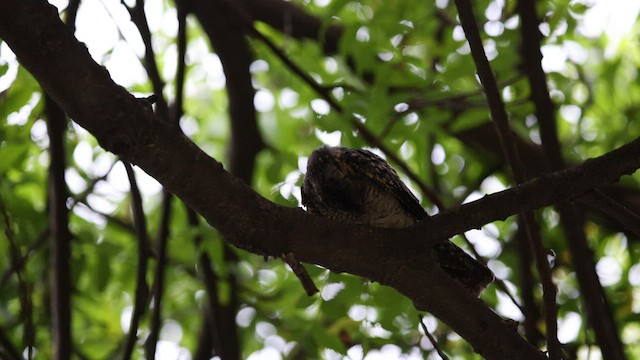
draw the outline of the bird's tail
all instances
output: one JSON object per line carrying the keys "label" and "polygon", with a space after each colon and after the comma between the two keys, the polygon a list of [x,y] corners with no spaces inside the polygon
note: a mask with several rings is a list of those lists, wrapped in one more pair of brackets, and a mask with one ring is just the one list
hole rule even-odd
{"label": "bird's tail", "polygon": [[435,258],[439,265],[448,275],[462,284],[466,288],[471,291],[474,295],[479,296],[482,291],[495,279],[493,274],[485,265],[474,259],[460,248],[448,241],[434,247]]}

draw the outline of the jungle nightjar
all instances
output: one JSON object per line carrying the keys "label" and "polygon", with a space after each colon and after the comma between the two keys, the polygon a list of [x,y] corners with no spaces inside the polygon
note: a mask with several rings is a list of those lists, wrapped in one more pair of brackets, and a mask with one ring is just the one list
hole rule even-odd
{"label": "jungle nightjar", "polygon": [[[384,160],[368,150],[324,146],[315,150],[308,159],[307,170],[302,187],[302,203],[310,213],[341,221],[383,228],[402,228],[411,226],[429,216],[414,195],[400,179],[394,169]],[[477,296],[495,279],[490,270],[449,241],[432,247],[431,254],[443,271]]]}

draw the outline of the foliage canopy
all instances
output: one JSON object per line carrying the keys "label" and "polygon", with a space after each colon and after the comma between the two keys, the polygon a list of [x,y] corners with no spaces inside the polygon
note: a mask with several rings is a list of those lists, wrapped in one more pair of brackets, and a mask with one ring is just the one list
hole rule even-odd
{"label": "foliage canopy", "polygon": [[[434,316],[417,311],[411,300],[392,288],[364,278],[307,264],[306,268],[321,293],[307,297],[295,274],[279,259],[267,258],[228,245],[220,234],[138,168],[134,171],[139,185],[133,185],[120,158],[102,148],[94,136],[74,123],[62,121],[63,133],[54,139],[55,105],[4,42],[0,48],[0,207],[1,213],[0,258],[0,357],[25,356],[45,359],[59,356],[50,329],[57,309],[50,307],[56,265],[49,256],[64,227],[70,232],[71,344],[76,358],[110,358],[126,355],[133,340],[133,357],[209,359],[213,354],[226,358],[372,358],[383,357],[439,358],[418,320],[420,314],[440,350],[458,358],[479,358],[470,345]],[[458,16],[459,1],[282,1],[278,0],[202,2],[153,0],[121,3],[106,0],[101,3],[73,1],[57,5],[68,26],[77,24],[76,34],[99,64],[105,65],[114,80],[139,97],[158,94],[155,110],[161,121],[175,121],[192,141],[267,199],[279,205],[298,207],[307,154],[322,144],[373,148],[388,159],[432,215],[516,185],[492,124],[490,108]],[[559,169],[552,158],[559,155],[569,167],[632,142],[640,132],[640,86],[637,81],[640,58],[637,30],[621,37],[591,29],[594,11],[581,1],[540,1],[536,5],[543,45],[529,42],[518,1],[473,1],[485,52],[495,76],[527,180]],[[557,288],[557,320],[563,357],[584,359],[601,351],[604,358],[618,359],[622,349],[629,358],[640,358],[640,277],[638,232],[631,222],[640,214],[640,177],[632,173],[600,188],[595,196],[574,199],[575,203],[535,210],[535,218]],[[487,261],[499,281],[483,293],[482,300],[501,316],[521,322],[520,331],[536,348],[548,349],[549,317],[539,272],[523,231],[523,216],[517,215],[468,231],[452,240]],[[552,116],[542,120],[534,76],[546,80],[548,97],[553,101]],[[527,49],[542,49],[544,74],[531,70]],[[548,153],[549,125],[557,130],[558,154]],[[54,193],[61,197],[69,219],[58,216]],[[143,302],[140,324],[133,324],[137,300]],[[595,288],[585,289],[581,279],[596,279]],[[55,187],[56,165],[65,168]],[[128,336],[131,325],[138,326],[137,339]],[[603,318],[596,306],[604,306],[611,318]],[[146,226],[134,207],[143,207]],[[564,220],[574,211],[573,227]],[[2,0],[0,13],[12,5]],[[149,263],[140,271],[141,258]]]}

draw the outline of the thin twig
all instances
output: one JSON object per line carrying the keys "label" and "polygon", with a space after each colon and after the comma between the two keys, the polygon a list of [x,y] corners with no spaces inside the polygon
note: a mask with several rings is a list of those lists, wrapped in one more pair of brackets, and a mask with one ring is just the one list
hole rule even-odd
{"label": "thin twig", "polygon": [[[158,245],[157,249],[158,257],[158,261],[156,266],[155,279],[153,290],[154,306],[151,318],[151,326],[149,336],[145,344],[147,359],[155,359],[156,346],[159,336],[161,321],[161,303],[164,286],[164,272],[166,265],[166,251],[169,233],[169,225],[172,195],[165,190],[163,193],[163,202],[161,220],[158,236]],[[183,92],[185,67],[186,39],[186,14],[181,2],[177,2],[179,28],[178,35],[178,65],[176,79],[176,94],[175,105],[173,114],[167,114],[176,125],[178,124],[183,112]],[[148,73],[153,73],[152,77],[156,79],[154,86],[162,85],[152,51],[150,35],[144,40],[150,42],[147,46],[151,51],[151,55],[146,52],[147,62],[151,62],[155,65],[147,69]],[[141,16],[145,23],[138,25],[139,29],[142,26],[148,29],[146,25],[146,16]],[[162,93],[162,86],[155,89],[155,94]],[[156,96],[161,103],[165,103],[163,96]],[[137,6],[144,5],[138,2]]]}
{"label": "thin twig", "polygon": [[[512,171],[513,176],[517,184],[523,183],[526,179],[525,169],[519,158],[518,151],[510,129],[507,113],[491,68],[486,56],[470,0],[454,0],[459,14],[460,21],[471,49],[471,54],[477,69],[477,74],[485,90],[492,119],[498,135],[505,157]],[[556,289],[552,279],[551,270],[540,237],[539,229],[532,211],[526,211],[521,214],[530,245],[533,249],[534,257],[543,287],[543,301],[545,312],[545,323],[547,330],[547,345],[551,359],[561,359],[561,348],[557,336],[557,316]]]}
{"label": "thin twig", "polygon": [[132,166],[128,163],[124,161],[123,162],[130,183],[131,191],[131,203],[135,227],[136,237],[138,245],[138,260],[134,306],[132,313],[126,342],[122,359],[127,360],[131,359],[132,353],[136,342],[139,323],[148,302],[149,290],[146,278],[147,265],[150,248],[145,217],[144,214],[140,192],[135,179],[135,175]]}
{"label": "thin twig", "polygon": [[312,296],[319,291],[306,269],[302,265],[295,257],[294,253],[287,253],[282,255],[283,261],[287,263],[298,278],[306,292],[308,296]]}
{"label": "thin twig", "polygon": [[187,11],[181,1],[177,1],[176,3],[178,23],[177,46],[178,51],[177,58],[177,67],[175,80],[176,86],[175,103],[174,101],[172,116],[174,124],[178,125],[183,114],[184,92],[184,87],[186,68],[186,62],[185,62],[187,43],[187,26],[186,21]]}
{"label": "thin twig", "polygon": [[588,193],[579,199],[580,203],[588,206],[608,215],[623,225],[626,230],[638,237],[640,237],[640,216],[626,207],[622,204],[609,196],[601,190],[596,188],[593,192]]}
{"label": "thin twig", "polygon": [[156,113],[161,119],[166,121],[168,118],[168,106],[163,96],[164,83],[155,60],[155,55],[152,44],[151,34],[146,17],[144,6],[144,0],[136,0],[135,6],[131,7],[127,6],[125,2],[121,1],[122,5],[128,10],[132,21],[137,27],[145,46],[144,62],[144,67],[151,82],[155,93],[159,99],[156,108]]}
{"label": "thin twig", "polygon": [[118,217],[111,214],[104,213],[94,208],[85,200],[81,200],[74,205],[76,206],[81,205],[88,210],[89,210],[95,214],[101,216],[111,224],[115,225],[129,232],[134,233],[135,231],[135,226],[127,221],[123,220]]}
{"label": "thin twig", "polygon": [[[524,310],[515,297],[510,291],[506,285],[504,281],[498,278],[495,278],[494,282],[497,288],[505,294],[520,311],[524,314]],[[462,239],[464,240],[468,247],[472,252],[476,260],[483,264],[483,265],[487,266],[487,262],[484,257],[481,256],[477,251],[475,247],[468,238],[465,234],[461,234]]]}
{"label": "thin twig", "polygon": [[[58,269],[52,272],[54,278],[52,296],[52,305],[54,313],[52,319],[54,330],[54,349],[56,357],[64,359],[70,357],[71,347],[71,293],[70,254],[71,250],[70,241],[71,236],[68,229],[68,211],[66,207],[67,193],[64,175],[65,160],[64,149],[64,134],[66,126],[66,116],[58,104],[52,101],[47,94],[45,101],[47,116],[47,121],[50,139],[51,170],[50,177],[51,185],[49,189],[50,193],[50,207],[52,214],[50,225],[52,232],[52,238],[55,244],[52,248],[52,266]],[[81,0],[71,0],[67,6],[65,24],[71,32],[75,33],[75,21]],[[62,291],[68,291],[68,294],[58,295]],[[29,358],[31,358],[31,349],[29,348]],[[57,226],[51,226],[56,222]]]}
{"label": "thin twig", "polygon": [[68,5],[66,9],[66,14],[65,23],[72,33],[75,33],[75,31],[76,25],[75,27],[76,18],[78,10],[80,4],[80,0],[70,0]]}
{"label": "thin twig", "polygon": [[[213,355],[220,354],[222,350],[219,319],[221,312],[218,296],[218,279],[212,267],[212,261],[205,249],[199,249],[198,264],[202,274],[208,301],[202,306],[202,320],[200,333],[196,348],[193,352],[194,360],[203,360],[210,359]],[[178,49],[177,62],[175,102],[172,104],[171,113],[173,123],[178,125],[183,113],[184,82],[186,67],[185,59],[187,40],[187,30],[186,17],[188,12],[187,5],[182,1],[176,1],[178,24],[177,45]],[[196,212],[186,206],[188,223],[191,228],[196,229],[200,226],[200,221]],[[201,232],[195,232],[193,240],[198,249],[203,240]]]}
{"label": "thin twig", "polygon": [[[223,359],[229,358],[233,359],[240,358],[238,338],[236,331],[235,318],[238,300],[235,279],[231,273],[227,279],[231,288],[230,300],[225,307],[220,303],[218,291],[219,279],[212,266],[212,260],[205,250],[200,250],[198,263],[202,276],[208,300],[202,310],[203,320],[197,348],[194,352],[194,360],[207,360],[216,354]],[[198,228],[200,223],[197,213],[188,208],[187,212],[189,224],[193,228]],[[224,257],[233,262],[237,262],[237,258],[226,253],[230,248],[223,243],[225,252]],[[193,239],[197,247],[203,240],[202,235],[198,232]]]}
{"label": "thin twig", "polygon": [[[24,278],[22,270],[22,256],[11,225],[11,220],[5,205],[4,200],[0,196],[0,212],[2,216],[4,225],[4,232],[9,245],[9,256],[12,266],[12,273],[16,275],[18,286],[20,305],[20,317],[24,319],[23,338],[22,348],[27,349],[27,359],[31,359],[33,355],[35,336],[35,329],[33,323],[33,314],[31,296],[29,290],[29,286]],[[17,352],[14,345],[10,341],[8,337],[2,331],[1,346],[11,353]]]}
{"label": "thin twig", "polygon": [[46,244],[48,239],[50,235],[49,227],[48,226],[40,232],[35,241],[31,243],[25,252],[15,263],[12,259],[12,264],[11,268],[7,269],[0,278],[0,292],[2,290],[11,276],[16,272],[22,270],[26,263],[29,257],[32,256],[32,252],[40,249]]}
{"label": "thin twig", "polygon": [[532,249],[526,240],[526,235],[524,231],[525,227],[522,223],[524,218],[518,216],[518,229],[515,238],[518,260],[517,265],[519,270],[520,288],[520,292],[523,303],[524,316],[524,320],[523,324],[526,338],[531,343],[538,346],[544,341],[544,336],[538,332],[537,324],[540,322],[540,314],[539,307],[536,301],[534,293],[538,283],[534,278],[531,265],[533,261]]}
{"label": "thin twig", "polygon": [[51,241],[50,261],[52,282],[51,287],[51,298],[52,330],[54,349],[54,359],[67,359],[71,357],[72,350],[71,331],[71,294],[72,290],[71,257],[71,235],[69,231],[69,221],[66,203],[68,197],[65,179],[65,153],[64,138],[67,126],[66,115],[62,110],[49,96],[45,94],[45,111],[47,115],[47,126],[50,142],[49,152],[50,156],[48,197],[50,227],[52,236]]}
{"label": "thin twig", "polygon": [[163,201],[160,225],[158,230],[157,251],[158,257],[154,276],[155,282],[153,288],[153,310],[151,316],[151,321],[150,332],[145,344],[146,354],[146,359],[151,360],[155,359],[156,349],[156,345],[159,338],[161,323],[162,296],[164,291],[165,271],[167,264],[167,258],[166,253],[169,235],[169,228],[171,213],[172,196],[168,191],[163,191]]}
{"label": "thin twig", "polygon": [[431,335],[423,321],[423,317],[419,314],[418,315],[419,322],[425,334],[439,355],[443,360],[449,360],[448,356],[440,349],[438,344],[434,337]]}
{"label": "thin twig", "polygon": [[13,344],[7,335],[2,327],[0,327],[0,358],[10,360],[22,360],[23,358]]}
{"label": "thin twig", "polygon": [[[207,292],[208,301],[203,308],[203,319],[201,334],[207,334],[206,341],[203,337],[198,343],[198,347],[194,353],[194,358],[198,360],[203,359],[210,359],[213,352],[219,355],[222,353],[222,345],[220,328],[221,326],[219,317],[222,315],[222,309],[219,302],[218,287],[218,277],[212,267],[212,261],[207,252],[201,248],[199,258],[199,266],[202,271],[203,283]],[[196,212],[187,207],[187,214],[189,226],[197,229],[200,225],[200,221]],[[201,233],[197,232],[193,239],[197,249],[203,241]]]}
{"label": "thin twig", "polygon": [[78,194],[74,194],[72,200],[71,198],[71,203],[70,207],[73,208],[76,204],[81,203],[85,203],[88,196],[93,193],[96,185],[101,181],[105,180],[111,172],[117,162],[113,162],[109,167],[106,172],[102,175],[91,179],[90,180],[85,190]]}

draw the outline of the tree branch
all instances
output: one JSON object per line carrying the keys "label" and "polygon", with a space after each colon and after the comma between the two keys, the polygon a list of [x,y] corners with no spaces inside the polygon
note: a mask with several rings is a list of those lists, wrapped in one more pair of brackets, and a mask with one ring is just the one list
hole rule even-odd
{"label": "tree branch", "polygon": [[[242,8],[255,20],[262,21],[280,31],[285,35],[297,39],[313,39],[323,44],[325,53],[331,55],[337,52],[340,39],[344,31],[343,27],[337,24],[323,25],[323,20],[302,10],[294,4],[281,0],[254,0],[240,3]],[[466,144],[474,144],[483,149],[487,149],[499,156],[502,151],[494,129],[493,130],[491,124],[485,124],[476,128],[470,129],[452,134],[459,138]],[[527,164],[527,169],[536,174],[543,172],[547,169],[547,159],[536,146],[519,138],[517,134],[513,134],[522,161]],[[624,227],[637,234],[636,223],[628,213],[621,213],[616,209],[609,207],[601,207],[591,199],[587,201],[581,199],[581,202],[599,210],[613,219],[622,223]],[[613,196],[626,191],[618,187],[607,189],[606,193],[610,197],[628,207],[632,205],[637,208],[639,201],[634,202],[627,196]],[[458,24],[442,11],[436,11],[435,15],[440,19],[440,23],[452,26]],[[426,99],[417,99],[413,102],[422,103],[430,103],[433,101]],[[456,96],[447,99],[454,102]],[[415,182],[420,186],[422,187],[420,182]],[[526,59],[533,58],[527,55]],[[607,201],[601,199],[600,203]],[[411,171],[407,174],[411,177]],[[533,12],[528,12],[534,16]]]}
{"label": "tree branch", "polygon": [[68,225],[68,210],[66,206],[67,196],[65,177],[65,162],[66,156],[64,146],[64,136],[66,128],[66,117],[61,108],[46,95],[45,100],[45,110],[47,114],[47,125],[50,141],[50,148],[49,189],[48,187],[49,205],[50,227],[52,233],[50,258],[51,274],[52,279],[51,286],[51,297],[52,331],[54,347],[54,359],[67,359],[71,357],[72,350],[71,323],[71,306],[72,278],[70,262],[71,258],[71,236]]}
{"label": "tree branch", "polygon": [[[331,93],[330,89],[318,83],[313,77],[308,74],[293,61],[271,41],[254,27],[246,16],[243,16],[242,10],[235,6],[234,7],[239,16],[246,24],[252,35],[260,40],[295,74],[305,83],[309,86],[330,105],[330,107],[339,113],[345,112]],[[381,140],[377,137],[355,117],[351,116],[350,119],[352,125],[360,134],[365,141],[372,146],[377,148],[381,151],[409,177],[421,190],[423,194],[428,197],[431,202],[440,209],[444,208],[434,191],[428,187],[426,185],[415,172],[411,170],[405,162],[393,152],[388,149]]]}
{"label": "tree branch", "polygon": [[176,38],[178,52],[177,57],[177,67],[175,79],[175,83],[176,91],[174,103],[172,104],[170,114],[174,124],[178,125],[183,114],[184,92],[184,87],[186,68],[186,62],[185,62],[187,46],[187,25],[186,23],[187,11],[181,1],[177,1],[176,3],[178,26],[177,40]]}
{"label": "tree branch", "polygon": [[144,6],[144,0],[136,0],[135,6],[131,7],[127,6],[123,0],[122,4],[128,11],[132,21],[136,26],[141,36],[145,47],[145,51],[143,64],[152,85],[155,94],[158,98],[157,107],[156,111],[159,117],[164,120],[168,120],[169,115],[168,107],[163,95],[164,82],[160,74],[155,58],[155,53],[153,49],[151,34],[146,17]]}
{"label": "tree branch", "polygon": [[[329,55],[336,53],[344,29],[338,24],[327,25],[324,31],[323,22],[319,17],[307,13],[294,4],[280,0],[256,0],[242,2],[239,6],[250,14],[254,20],[262,21],[279,30],[285,35],[298,39],[314,39],[323,44],[325,53]],[[629,213],[619,211],[620,206],[630,207],[639,203],[630,201],[629,197],[618,194],[626,191],[618,187],[612,188],[602,191],[613,199],[624,203],[616,208],[599,206],[606,200],[580,199],[580,202],[600,211],[623,224],[625,228],[637,234],[637,223]],[[478,127],[454,133],[464,144],[472,144],[482,149],[488,150],[497,156],[501,156],[502,151],[493,126],[488,123]],[[512,134],[522,161],[527,164],[527,169],[532,175],[541,173],[547,170],[547,157],[540,151],[539,147],[519,138],[517,134]],[[464,94],[438,100],[418,99],[413,100],[418,109],[429,104],[440,106],[439,102],[445,101],[455,103],[456,98],[467,96],[472,94]],[[428,196],[420,181],[413,178],[410,170],[404,168],[401,163],[396,163],[421,189]],[[457,25],[441,11],[436,11],[436,15],[441,19],[441,23],[452,25]],[[505,85],[520,77],[503,81]]]}
{"label": "tree branch", "polygon": [[[67,122],[66,114],[51,98],[45,91],[45,106],[47,129],[50,141],[49,153],[50,157],[48,193],[49,225],[51,232],[50,264],[51,268],[51,297],[50,301],[52,317],[53,359],[70,359],[73,349],[71,327],[71,295],[72,291],[71,254],[71,234],[69,230],[69,216],[66,204],[68,196],[65,177],[66,160],[65,137]],[[71,32],[75,32],[75,19],[80,1],[69,2],[68,10],[67,29]],[[32,350],[30,346],[28,351],[30,359]]]}
{"label": "tree branch", "polygon": [[[486,56],[470,0],[454,0],[459,14],[460,21],[471,49],[471,54],[477,69],[477,74],[484,88],[492,118],[505,158],[511,169],[516,184],[521,184],[527,177],[524,166],[519,156],[509,123],[509,119],[490,65]],[[539,226],[536,222],[534,214],[530,209],[520,214],[523,219],[522,223],[530,245],[533,251],[535,263],[539,273],[543,289],[543,299],[546,331],[547,345],[551,359],[561,359],[561,348],[557,336],[557,307],[556,298],[557,290],[553,282],[551,271],[541,239]]]}
{"label": "tree branch", "polygon": [[311,15],[301,9],[293,3],[281,0],[250,0],[241,2],[254,19],[267,23],[274,28],[279,30],[286,36],[318,40],[324,45],[324,51],[327,53],[334,53],[338,51],[339,40],[342,35],[344,29],[340,26],[333,25],[325,26],[321,19]]}
{"label": "tree branch", "polygon": [[[11,264],[11,273],[15,274],[17,279],[20,304],[20,317],[24,319],[23,340],[21,345],[27,352],[25,357],[32,360],[35,340],[35,330],[33,322],[33,305],[28,285],[24,278],[23,265],[25,261],[22,255],[14,232],[12,228],[10,217],[4,201],[0,196],[0,216],[2,216],[2,223],[4,226],[4,232],[8,242],[9,252],[9,257]],[[17,354],[17,350],[9,338],[0,327],[0,348],[4,349],[11,354]],[[22,358],[16,355],[15,359]]]}
{"label": "tree branch", "polygon": [[640,215],[614,199],[601,189],[599,188],[580,198],[580,203],[597,210],[604,214],[606,214],[617,220],[624,219],[621,223],[629,232],[640,238]]}
{"label": "tree branch", "polygon": [[[566,238],[571,251],[572,258],[581,290],[585,296],[582,297],[587,310],[588,320],[593,327],[604,358],[619,360],[626,358],[616,325],[608,308],[606,297],[595,270],[595,264],[585,236],[582,212],[577,205],[562,203],[557,208]],[[531,87],[531,98],[535,105],[535,111],[539,126],[543,150],[552,171],[563,169],[566,165],[561,153],[556,125],[555,108],[550,96],[541,62],[542,58],[540,47],[541,34],[538,29],[539,25],[535,1],[527,0],[518,0],[517,9],[521,19],[522,57],[525,72]],[[628,229],[638,232],[638,218],[597,189],[584,197],[582,202],[600,204],[605,213],[619,215],[619,219],[627,219]]]}
{"label": "tree branch", "polygon": [[[200,22],[222,64],[226,79],[226,86],[229,102],[230,137],[227,147],[227,156],[230,173],[248,184],[252,184],[256,157],[265,145],[258,126],[257,115],[253,102],[255,94],[249,67],[254,59],[246,34],[245,23],[238,18],[237,12],[231,9],[228,2],[217,0],[208,2],[198,1],[188,1],[192,10]],[[224,305],[220,304],[217,298],[217,292],[212,292],[215,283],[206,284],[209,295],[209,311],[204,313],[213,321],[202,324],[213,326],[215,350],[225,359],[240,359],[241,355],[240,343],[235,318],[239,305],[237,300],[238,288],[231,273],[229,275],[229,282],[232,301]],[[229,257],[226,242],[223,246],[225,263],[232,267],[236,262],[235,257]],[[203,268],[205,275],[210,277],[216,274],[206,272],[212,267],[208,265]],[[203,252],[201,262],[209,259]]]}
{"label": "tree branch", "polygon": [[24,358],[18,351],[12,343],[2,327],[0,327],[0,358],[5,358],[8,360],[18,360]]}
{"label": "tree branch", "polygon": [[142,206],[142,199],[135,179],[135,175],[132,167],[128,162],[124,161],[123,162],[129,181],[131,190],[131,204],[135,227],[136,237],[138,245],[138,261],[136,279],[136,285],[133,310],[131,316],[127,339],[125,345],[123,356],[124,360],[130,359],[136,342],[138,329],[141,317],[144,313],[149,296],[149,289],[146,281],[147,263],[150,252],[150,248],[144,212]]}
{"label": "tree branch", "polygon": [[254,92],[249,69],[253,56],[246,37],[247,29],[244,21],[238,17],[238,13],[225,0],[205,1],[197,1],[181,0],[188,2],[192,11],[196,15],[221,61],[226,78],[226,87],[229,99],[229,110],[231,122],[231,136],[228,147],[228,156],[230,167],[230,172],[250,183],[256,155],[264,148],[264,143],[258,128],[255,108],[253,104]]}
{"label": "tree branch", "polygon": [[[415,227],[401,230],[370,228],[334,222],[312,216],[300,210],[278,206],[261,197],[239,180],[223,170],[219,163],[202,152],[174,126],[156,120],[147,101],[139,101],[113,82],[106,71],[92,60],[87,51],[59,21],[57,11],[43,1],[0,0],[0,35],[12,49],[21,62],[74,120],[93,134],[103,147],[137,164],[198,212],[224,235],[227,241],[241,248],[260,254],[275,256],[293,251],[299,260],[322,265],[332,270],[349,272],[393,287],[412,299],[418,307],[434,314],[471,343],[475,350],[487,359],[541,359],[545,356],[525,341],[482,302],[468,294],[461,285],[450,279],[432,261],[426,261],[419,250],[435,244],[440,239],[519,212],[524,208],[535,208],[579,196],[595,186],[612,182],[623,174],[633,172],[639,165],[640,139],[599,158],[586,162],[578,167],[555,173],[431,218]],[[408,252],[398,244],[412,244],[414,251]],[[432,229],[439,237],[431,235]]]}
{"label": "tree branch", "polygon": [[173,197],[169,192],[163,191],[163,197],[161,217],[157,239],[157,262],[154,275],[153,298],[153,308],[151,316],[150,334],[145,342],[146,358],[149,360],[155,359],[157,341],[158,341],[162,323],[161,312],[165,278],[165,270],[167,267],[167,250],[169,234],[169,225],[171,217],[171,206]]}
{"label": "tree branch", "polygon": [[[220,305],[218,294],[218,279],[212,267],[212,261],[207,252],[201,249],[198,260],[201,269],[203,284],[207,293],[208,302],[204,304],[202,309],[203,317],[201,327],[200,335],[197,348],[194,352],[194,359],[199,360],[209,360],[213,355],[228,356],[225,350],[222,346],[219,315],[224,311]],[[200,222],[196,213],[191,209],[187,207],[187,214],[189,226],[195,229],[200,226]],[[201,233],[197,232],[194,237],[195,247],[199,247],[203,239]]]}
{"label": "tree branch", "polygon": [[540,346],[544,340],[544,338],[537,328],[540,321],[540,310],[535,299],[534,291],[537,287],[537,281],[535,281],[532,269],[533,259],[532,250],[525,238],[524,229],[524,225],[520,224],[523,218],[518,218],[518,230],[515,236],[518,258],[517,267],[519,273],[518,277],[520,281],[519,288],[523,304],[524,328],[526,338],[534,345]]}

